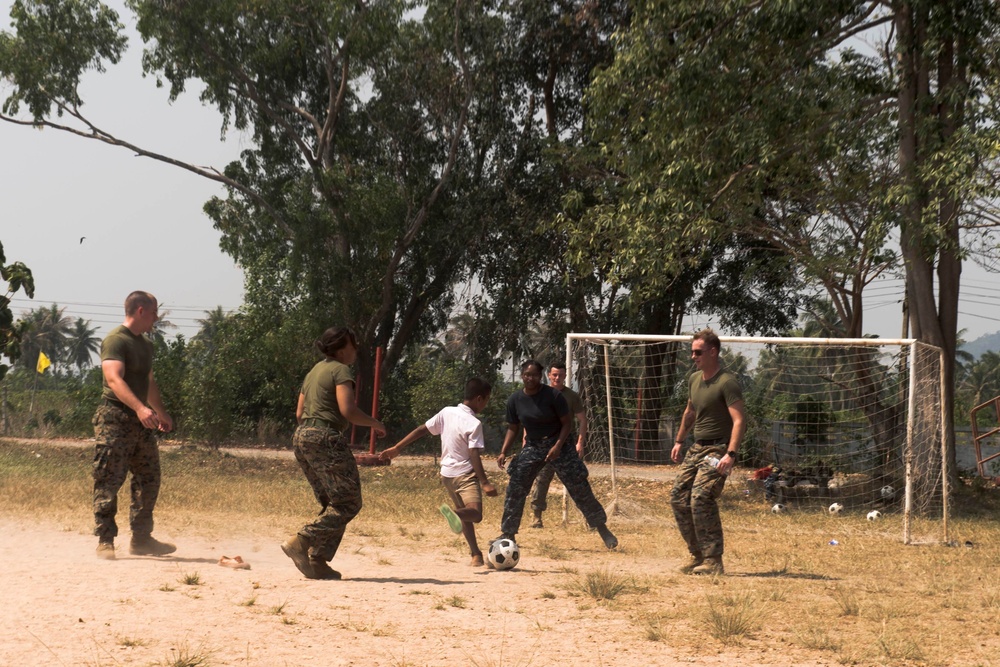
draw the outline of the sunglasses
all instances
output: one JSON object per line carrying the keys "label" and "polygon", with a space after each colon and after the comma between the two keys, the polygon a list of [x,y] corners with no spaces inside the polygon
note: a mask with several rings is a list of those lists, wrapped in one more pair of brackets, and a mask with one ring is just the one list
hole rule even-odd
{"label": "sunglasses", "polygon": [[698,349],[692,350],[692,352],[693,356],[699,356],[699,357],[703,355],[704,350]]}

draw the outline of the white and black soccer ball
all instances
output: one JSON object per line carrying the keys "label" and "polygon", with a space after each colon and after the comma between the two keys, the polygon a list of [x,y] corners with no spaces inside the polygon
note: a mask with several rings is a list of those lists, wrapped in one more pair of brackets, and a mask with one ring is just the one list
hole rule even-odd
{"label": "white and black soccer ball", "polygon": [[866,516],[867,520],[871,522],[879,520],[882,516],[881,512],[877,510],[872,510]]}
{"label": "white and black soccer ball", "polygon": [[513,539],[501,538],[491,542],[488,552],[487,558],[496,570],[506,570],[514,568],[518,564],[520,557],[520,551],[518,546]]}
{"label": "white and black soccer ball", "polygon": [[839,503],[834,503],[829,506],[828,510],[831,515],[837,515],[843,512],[844,506]]}
{"label": "white and black soccer ball", "polygon": [[772,506],[771,511],[772,513],[777,514],[785,513],[787,509],[785,505],[780,503],[777,503]]}
{"label": "white and black soccer ball", "polygon": [[893,486],[889,485],[884,485],[880,490],[880,494],[883,500],[890,500],[894,497],[896,492]]}

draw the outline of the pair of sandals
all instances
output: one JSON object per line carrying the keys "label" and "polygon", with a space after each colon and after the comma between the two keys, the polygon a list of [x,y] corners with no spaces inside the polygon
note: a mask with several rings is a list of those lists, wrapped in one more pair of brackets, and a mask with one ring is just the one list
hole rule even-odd
{"label": "pair of sandals", "polygon": [[240,569],[247,570],[251,569],[250,564],[244,561],[240,555],[230,557],[223,555],[217,563],[221,566],[236,569]]}

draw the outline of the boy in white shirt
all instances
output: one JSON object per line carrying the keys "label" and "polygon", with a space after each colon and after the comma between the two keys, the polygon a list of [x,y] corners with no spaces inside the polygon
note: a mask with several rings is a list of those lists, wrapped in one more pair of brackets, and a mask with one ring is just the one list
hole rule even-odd
{"label": "boy in white shirt", "polygon": [[392,459],[399,455],[402,449],[426,435],[440,435],[442,444],[441,457],[441,479],[455,507],[454,511],[444,503],[440,509],[454,532],[463,534],[469,544],[473,566],[484,566],[484,558],[477,542],[474,524],[482,521],[482,496],[497,496],[496,489],[486,476],[480,453],[485,445],[481,421],[475,416],[485,409],[491,394],[491,384],[479,378],[471,378],[465,385],[463,402],[456,406],[448,406],[406,436],[395,445],[379,454],[382,459]]}

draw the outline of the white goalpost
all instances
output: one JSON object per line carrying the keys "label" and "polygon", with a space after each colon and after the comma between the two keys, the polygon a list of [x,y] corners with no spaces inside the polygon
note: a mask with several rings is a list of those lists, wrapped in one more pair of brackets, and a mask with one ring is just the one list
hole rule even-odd
{"label": "white goalpost", "polygon": [[[747,493],[762,493],[762,509],[778,502],[793,511],[826,511],[832,502],[842,505],[846,514],[862,517],[876,509],[885,521],[898,521],[904,543],[948,540],[948,475],[943,413],[942,349],[911,339],[849,339],[774,337],[721,337],[723,366],[738,377],[742,385],[748,426],[738,465],[729,484],[746,484]],[[567,383],[576,388],[585,401],[589,425],[586,460],[611,466],[612,512],[620,507],[617,473],[627,465],[666,465],[687,397],[691,336],[659,336],[570,333],[566,341]]]}

